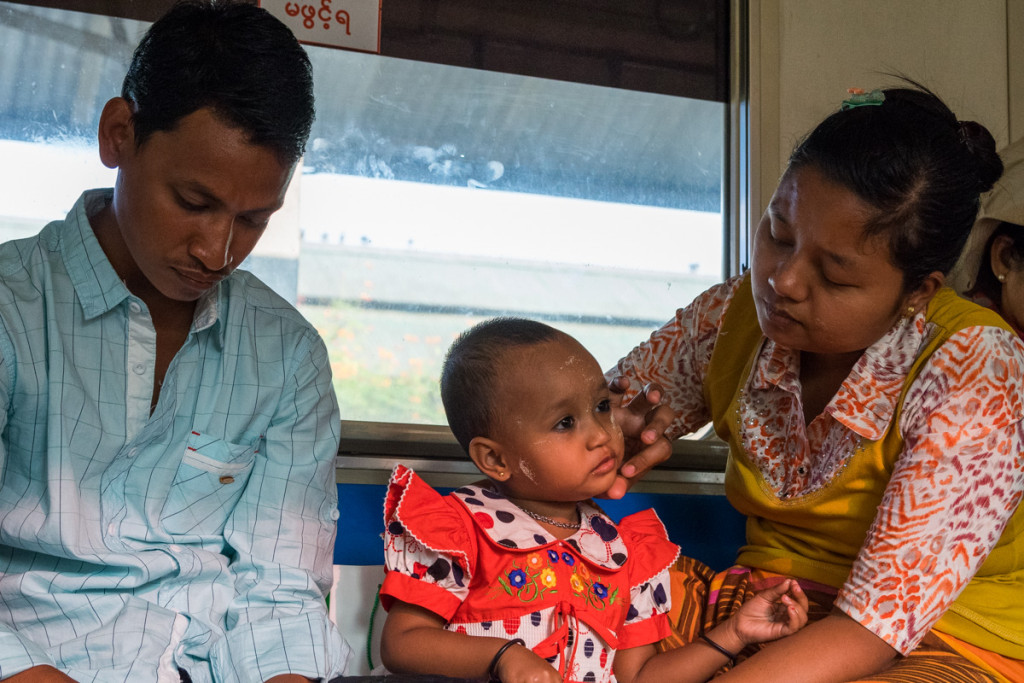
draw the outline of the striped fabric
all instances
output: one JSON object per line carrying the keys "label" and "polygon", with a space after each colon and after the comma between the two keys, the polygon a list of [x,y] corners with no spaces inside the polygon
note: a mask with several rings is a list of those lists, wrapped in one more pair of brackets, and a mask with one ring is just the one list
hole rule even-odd
{"label": "striped fabric", "polygon": [[156,333],[144,303],[129,293],[108,262],[89,225],[87,215],[109,199],[107,190],[83,194],[65,221],[50,224],[36,237],[0,245],[0,679],[40,663],[54,665],[78,681],[180,681],[179,666],[197,683],[264,679],[289,671],[324,680],[342,673],[348,650],[327,617],[323,596],[332,579],[332,552],[337,514],[334,468],[340,425],[325,347],[313,328],[290,306],[248,273],[236,272],[199,303],[191,332],[170,366],[151,415]]}

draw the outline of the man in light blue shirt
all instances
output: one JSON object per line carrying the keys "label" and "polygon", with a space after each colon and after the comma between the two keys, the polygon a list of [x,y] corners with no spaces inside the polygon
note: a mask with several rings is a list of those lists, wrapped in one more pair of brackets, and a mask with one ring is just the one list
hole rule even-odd
{"label": "man in light blue shirt", "polygon": [[0,680],[177,683],[326,680],[343,672],[348,649],[327,617],[324,596],[330,582],[337,513],[334,464],[340,421],[325,346],[311,326],[287,303],[250,274],[233,270],[250,252],[282,201],[314,118],[309,60],[289,30],[263,10],[249,4],[211,5],[204,1],[178,6],[151,28],[135,53],[121,92],[103,110],[98,133],[101,160],[119,171],[114,189],[85,192],[65,220],[50,224],[37,236],[0,246]]}

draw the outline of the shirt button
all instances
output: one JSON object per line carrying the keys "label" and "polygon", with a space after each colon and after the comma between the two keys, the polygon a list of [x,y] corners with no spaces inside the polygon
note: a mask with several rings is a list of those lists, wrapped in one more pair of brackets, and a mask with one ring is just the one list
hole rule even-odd
{"label": "shirt button", "polygon": [[225,485],[230,484],[234,482],[234,477],[228,475],[224,475],[219,478],[220,483]]}
{"label": "shirt button", "polygon": [[138,453],[139,448],[132,448],[126,455],[130,458],[136,456]]}
{"label": "shirt button", "polygon": [[114,523],[110,523],[107,528],[108,537],[109,536],[114,536],[116,532],[116,527]]}
{"label": "shirt button", "polygon": [[132,301],[129,305],[131,312],[136,313],[140,313],[142,309],[140,304],[138,302]]}
{"label": "shirt button", "polygon": [[145,365],[141,363],[133,365],[133,370],[136,374],[141,375],[145,372]]}

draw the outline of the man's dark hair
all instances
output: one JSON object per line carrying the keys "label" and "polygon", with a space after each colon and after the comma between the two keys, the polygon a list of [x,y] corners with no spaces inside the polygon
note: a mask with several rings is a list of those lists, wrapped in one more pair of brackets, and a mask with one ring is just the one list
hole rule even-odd
{"label": "man's dark hair", "polygon": [[224,122],[246,132],[251,143],[272,148],[285,163],[294,163],[302,156],[315,114],[311,63],[290,29],[264,9],[248,3],[217,0],[187,0],[180,2],[150,27],[135,51],[123,83],[121,96],[135,105],[133,121],[136,146],[142,146],[153,132],[173,130],[180,119],[204,107],[213,110]]}
{"label": "man's dark hair", "polygon": [[503,356],[512,349],[538,344],[558,338],[565,333],[545,324],[527,319],[503,317],[481,322],[462,334],[449,349],[442,368],[440,383],[442,400],[449,426],[466,453],[473,438],[489,434],[496,418],[494,403]]}

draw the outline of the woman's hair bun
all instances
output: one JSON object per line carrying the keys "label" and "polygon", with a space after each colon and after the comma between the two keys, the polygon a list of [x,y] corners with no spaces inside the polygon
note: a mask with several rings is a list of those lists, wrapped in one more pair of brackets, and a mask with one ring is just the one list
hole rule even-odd
{"label": "woman's hair bun", "polygon": [[989,191],[1001,176],[1003,171],[1003,163],[996,151],[996,144],[993,137],[986,127],[974,121],[958,121],[959,136],[962,143],[975,163],[978,182],[978,192],[983,193]]}

